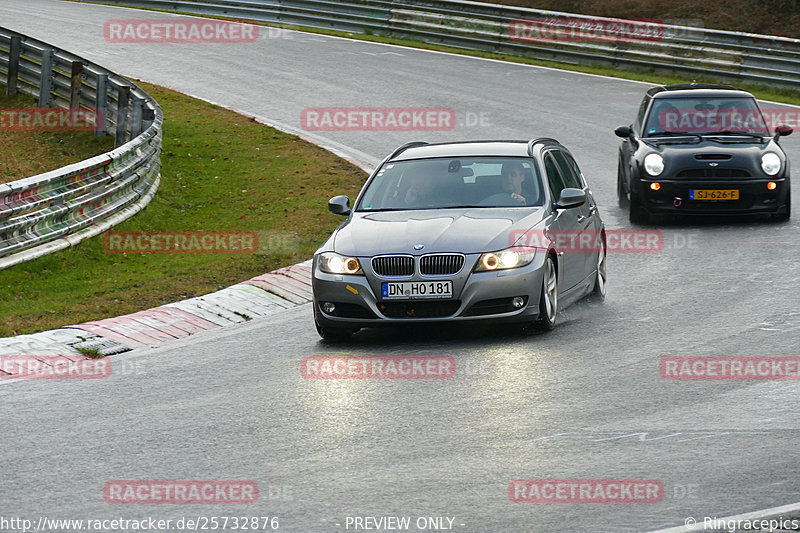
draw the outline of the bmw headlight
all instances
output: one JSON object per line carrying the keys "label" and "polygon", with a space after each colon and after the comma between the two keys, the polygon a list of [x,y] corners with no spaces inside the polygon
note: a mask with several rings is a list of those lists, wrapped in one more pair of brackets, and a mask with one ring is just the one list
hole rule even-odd
{"label": "bmw headlight", "polygon": [[644,159],[644,167],[646,172],[652,176],[657,176],[661,174],[664,169],[664,159],[660,154],[652,153],[647,155]]}
{"label": "bmw headlight", "polygon": [[533,259],[535,255],[535,248],[523,247],[513,247],[501,251],[484,253],[481,256],[475,268],[475,271],[491,271],[516,268],[528,265]]}
{"label": "bmw headlight", "polygon": [[776,153],[772,152],[768,152],[763,154],[761,160],[761,168],[767,175],[772,176],[778,173],[781,167],[781,162],[780,158]]}
{"label": "bmw headlight", "polygon": [[323,252],[319,258],[319,267],[324,272],[332,274],[344,274],[349,275],[362,274],[363,272],[360,266],[358,259],[354,257],[346,257],[333,252]]}

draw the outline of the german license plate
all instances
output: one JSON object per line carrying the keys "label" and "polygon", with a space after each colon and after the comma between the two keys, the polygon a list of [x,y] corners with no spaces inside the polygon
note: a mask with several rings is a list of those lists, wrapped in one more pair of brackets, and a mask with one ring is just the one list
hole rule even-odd
{"label": "german license plate", "polygon": [[739,189],[733,189],[722,190],[716,189],[700,189],[694,190],[690,190],[690,200],[739,200]]}
{"label": "german license plate", "polygon": [[417,282],[382,282],[382,297],[385,299],[409,299],[432,298],[452,298],[452,281],[421,281]]}

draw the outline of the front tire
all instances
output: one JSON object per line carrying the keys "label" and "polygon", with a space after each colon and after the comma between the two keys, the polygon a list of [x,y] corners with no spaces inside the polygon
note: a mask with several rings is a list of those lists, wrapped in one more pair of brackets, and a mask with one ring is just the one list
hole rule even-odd
{"label": "front tire", "polygon": [[542,289],[540,297],[539,308],[539,316],[537,320],[537,326],[541,329],[547,331],[554,330],[558,308],[557,274],[554,260],[552,256],[548,255],[545,261]]}
{"label": "front tire", "polygon": [[634,193],[633,187],[630,192],[629,209],[629,219],[631,223],[638,224],[644,224],[648,222],[649,216],[642,206],[638,195]]}
{"label": "front tire", "polygon": [[600,300],[604,300],[606,295],[607,289],[606,258],[607,255],[605,247],[598,253],[597,272],[595,283],[593,290],[593,295]]}
{"label": "front tire", "polygon": [[773,215],[773,219],[780,221],[786,221],[790,219],[791,213],[791,190],[787,190],[787,198],[784,212]]}
{"label": "front tire", "polygon": [[322,327],[315,319],[315,325],[317,332],[322,339],[333,341],[348,341],[356,330],[350,328],[340,328]]}
{"label": "front tire", "polygon": [[618,162],[617,181],[617,190],[618,206],[621,208],[627,208],[629,204],[628,194],[625,187],[624,178],[624,174],[621,160]]}

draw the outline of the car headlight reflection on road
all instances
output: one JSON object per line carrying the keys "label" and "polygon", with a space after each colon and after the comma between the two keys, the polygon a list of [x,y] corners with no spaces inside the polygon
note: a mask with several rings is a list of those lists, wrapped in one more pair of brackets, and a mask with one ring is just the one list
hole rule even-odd
{"label": "car headlight reflection on road", "polygon": [[766,174],[771,176],[776,174],[779,172],[781,165],[781,161],[779,157],[776,153],[772,152],[768,152],[763,154],[761,160],[761,165],[762,169]]}
{"label": "car headlight reflection on road", "polygon": [[331,252],[325,252],[320,255],[319,262],[319,266],[322,271],[333,274],[344,274],[349,275],[362,274],[363,272],[360,266],[358,259],[353,257],[347,257]]}
{"label": "car headlight reflection on road", "polygon": [[664,159],[660,154],[652,153],[647,155],[644,159],[644,166],[647,173],[653,176],[658,176],[663,172],[664,168]]}
{"label": "car headlight reflection on road", "polygon": [[475,271],[491,271],[516,268],[524,266],[530,263],[533,259],[535,255],[535,248],[517,247],[494,252],[483,253],[480,258],[475,268]]}

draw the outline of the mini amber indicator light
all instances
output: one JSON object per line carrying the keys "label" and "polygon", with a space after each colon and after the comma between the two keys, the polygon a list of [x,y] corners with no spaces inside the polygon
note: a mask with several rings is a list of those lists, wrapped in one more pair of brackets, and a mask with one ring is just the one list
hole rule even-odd
{"label": "mini amber indicator light", "polygon": [[654,182],[650,184],[650,188],[654,191],[656,191],[660,190],[661,186],[660,183],[656,182]]}
{"label": "mini amber indicator light", "polygon": [[777,186],[776,182],[773,182],[771,181],[767,183],[767,186],[768,190],[775,190]]}

